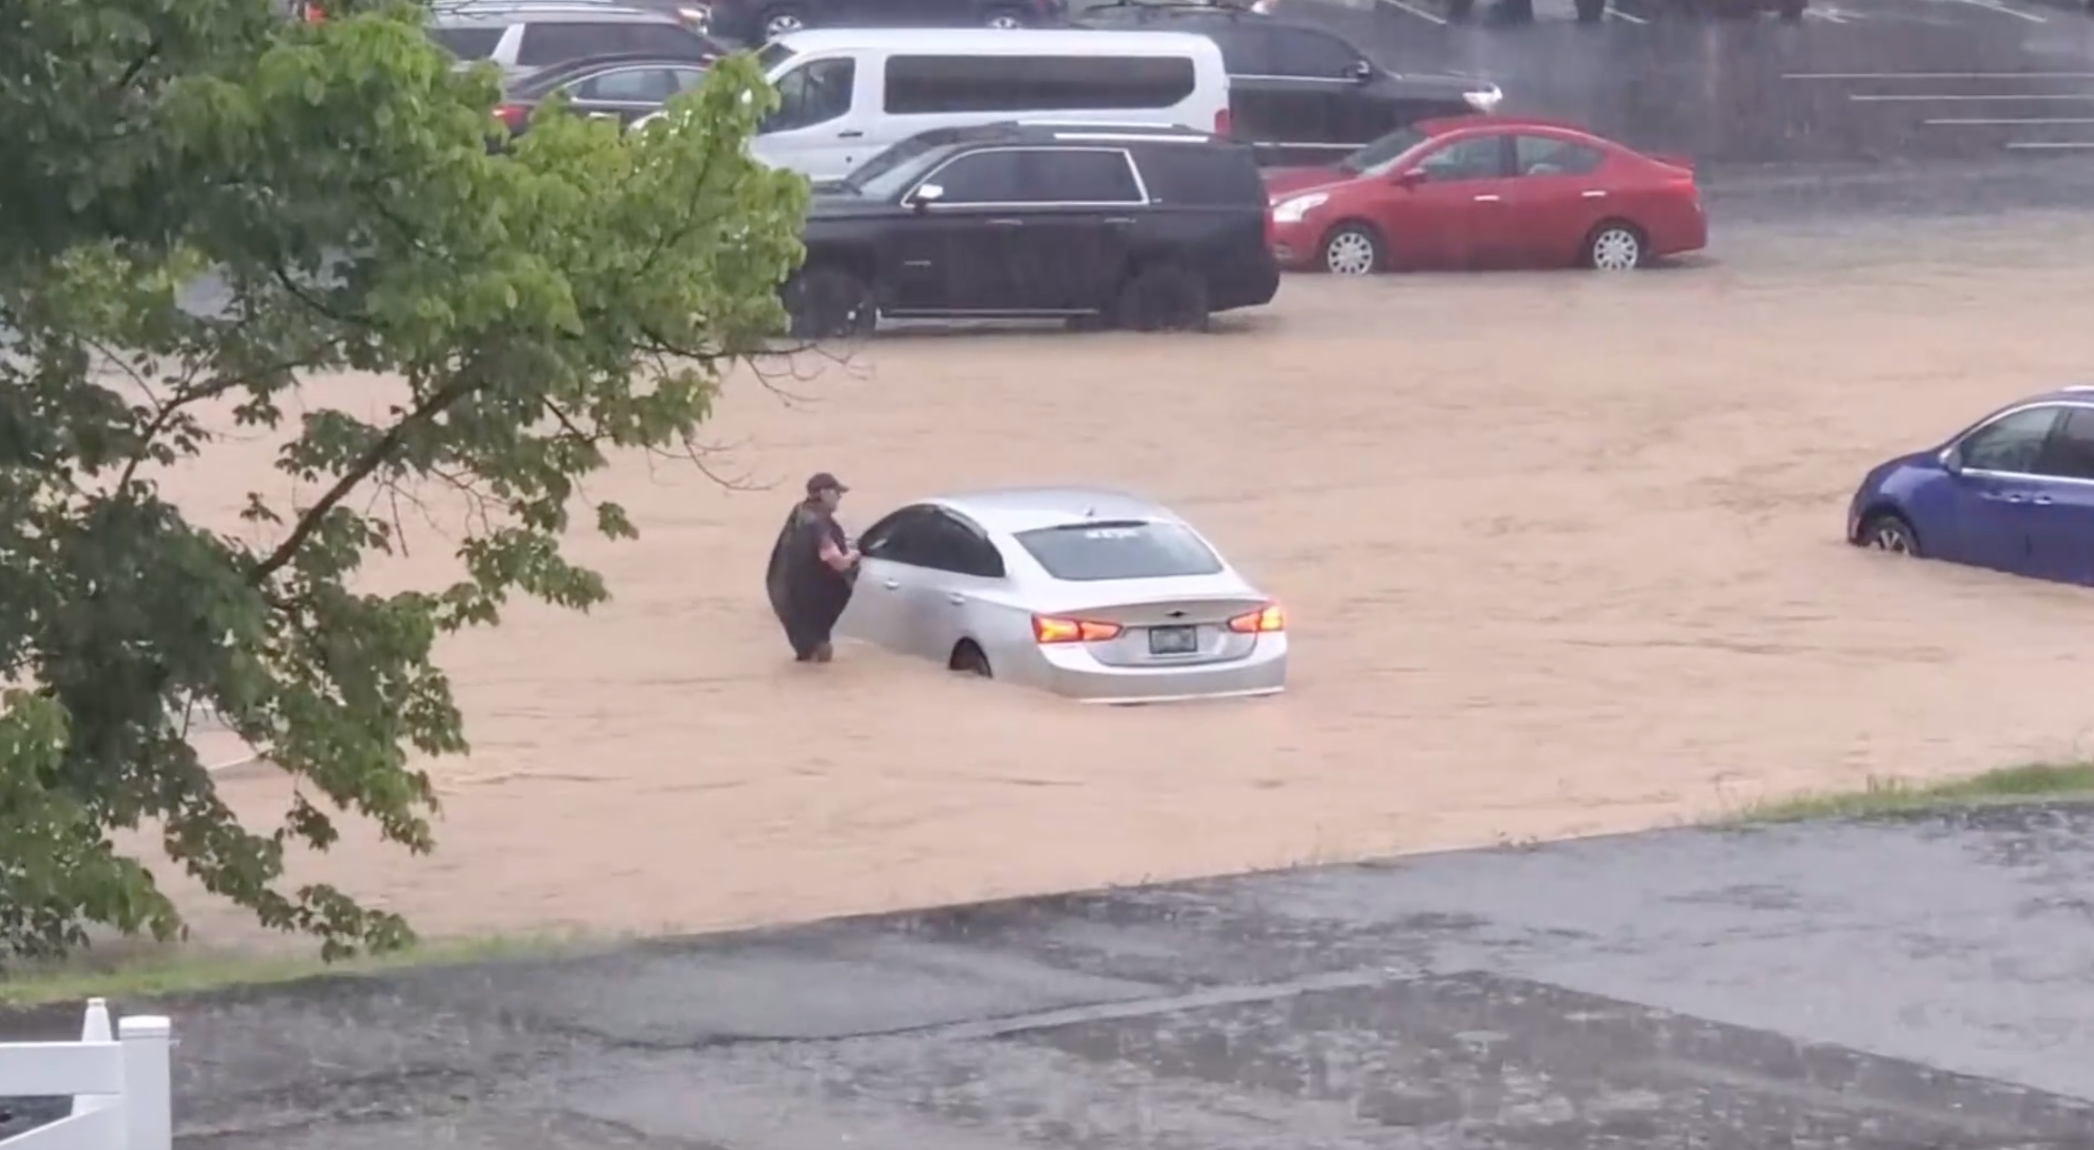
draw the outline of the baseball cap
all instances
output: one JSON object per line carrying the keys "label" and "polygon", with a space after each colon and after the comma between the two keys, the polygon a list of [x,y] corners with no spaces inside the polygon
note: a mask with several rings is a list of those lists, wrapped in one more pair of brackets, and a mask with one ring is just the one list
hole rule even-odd
{"label": "baseball cap", "polygon": [[817,472],[806,481],[805,489],[809,496],[829,489],[846,494],[850,489],[833,474],[828,472]]}

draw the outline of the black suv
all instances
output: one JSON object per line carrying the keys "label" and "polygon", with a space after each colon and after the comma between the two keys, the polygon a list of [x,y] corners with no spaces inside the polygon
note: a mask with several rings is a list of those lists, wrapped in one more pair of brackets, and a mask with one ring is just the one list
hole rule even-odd
{"label": "black suv", "polygon": [[804,29],[823,27],[969,27],[1018,28],[1060,24],[1066,14],[1066,0],[708,0],[699,1],[708,11],[705,27],[714,34],[753,46]]}
{"label": "black suv", "polygon": [[1503,95],[1491,82],[1461,76],[1398,74],[1382,69],[1360,49],[1326,29],[1241,8],[1201,3],[1164,3],[1123,0],[1090,9],[1073,24],[1097,29],[1148,29],[1191,32],[1207,36],[1219,45],[1230,84],[1231,136],[1256,146],[1261,164],[1326,164],[1396,129],[1422,120],[1492,111]]}
{"label": "black suv", "polygon": [[1200,328],[1211,312],[1262,305],[1277,292],[1279,275],[1267,241],[1267,196],[1249,147],[1195,130],[1155,126],[1012,123],[925,131],[873,157],[844,180],[816,185],[805,228],[806,262],[783,288],[795,336],[805,338],[868,334],[880,317],[1062,317],[1075,323],[1149,330]]}

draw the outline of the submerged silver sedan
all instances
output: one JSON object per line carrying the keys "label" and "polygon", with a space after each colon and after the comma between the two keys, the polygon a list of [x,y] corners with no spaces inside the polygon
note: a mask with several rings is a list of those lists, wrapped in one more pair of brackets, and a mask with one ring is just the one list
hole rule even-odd
{"label": "submerged silver sedan", "polygon": [[858,542],[862,560],[854,595],[838,626],[841,634],[970,673],[1033,686],[1086,701],[1128,703],[1274,694],[1284,690],[1288,651],[1282,608],[1241,577],[1191,526],[1158,504],[1119,492],[1081,488],[1026,488],[927,499],[899,509],[868,528]]}

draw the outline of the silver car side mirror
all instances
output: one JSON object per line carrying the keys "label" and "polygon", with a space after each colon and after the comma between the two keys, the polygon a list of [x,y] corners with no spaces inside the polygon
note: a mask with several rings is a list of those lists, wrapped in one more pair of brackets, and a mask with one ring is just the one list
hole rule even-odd
{"label": "silver car side mirror", "polygon": [[942,200],[945,192],[941,185],[926,183],[917,187],[909,196],[909,202],[912,207],[925,208]]}

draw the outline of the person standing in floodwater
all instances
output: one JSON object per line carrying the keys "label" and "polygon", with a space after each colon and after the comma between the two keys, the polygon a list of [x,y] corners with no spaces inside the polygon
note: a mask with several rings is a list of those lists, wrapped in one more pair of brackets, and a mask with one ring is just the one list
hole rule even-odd
{"label": "person standing in floodwater", "polygon": [[832,632],[853,594],[860,556],[834,516],[847,489],[832,473],[820,472],[809,478],[805,486],[806,497],[793,508],[774,545],[767,570],[766,582],[769,598],[798,662],[828,663],[833,659]]}

